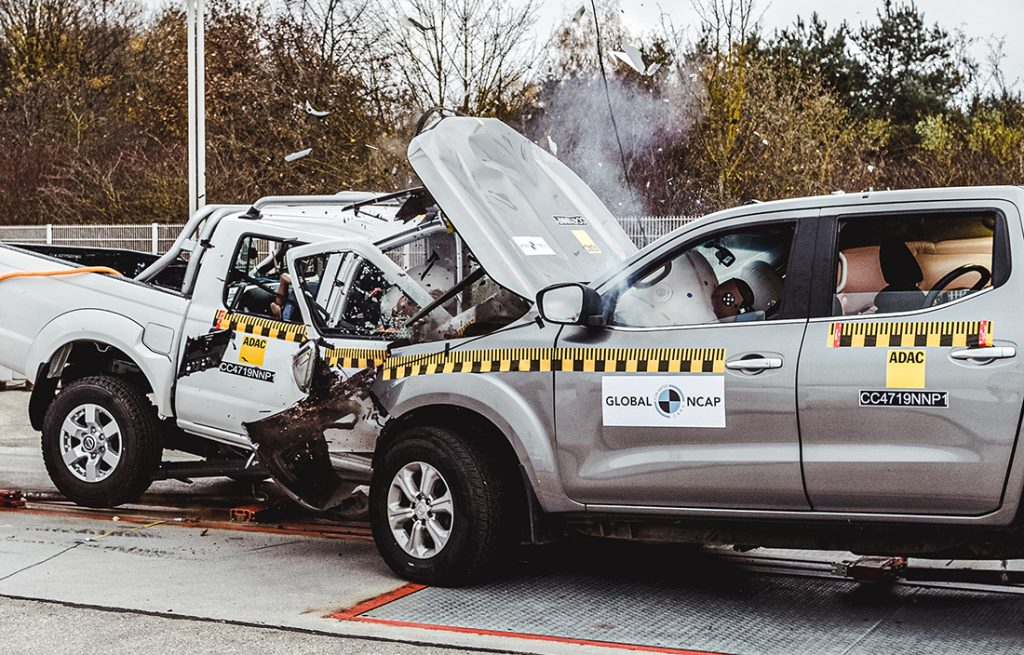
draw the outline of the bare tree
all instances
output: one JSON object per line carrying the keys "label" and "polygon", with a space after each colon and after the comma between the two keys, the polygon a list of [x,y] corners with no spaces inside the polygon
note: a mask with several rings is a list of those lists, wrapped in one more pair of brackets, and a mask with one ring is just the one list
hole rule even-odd
{"label": "bare tree", "polygon": [[513,112],[523,102],[526,74],[534,57],[530,36],[538,6],[537,0],[528,0],[518,5],[481,0],[410,0],[406,3],[393,0],[386,10],[388,35],[396,57],[398,76],[413,96],[413,103],[419,107],[448,106],[470,114],[491,114],[503,116]]}

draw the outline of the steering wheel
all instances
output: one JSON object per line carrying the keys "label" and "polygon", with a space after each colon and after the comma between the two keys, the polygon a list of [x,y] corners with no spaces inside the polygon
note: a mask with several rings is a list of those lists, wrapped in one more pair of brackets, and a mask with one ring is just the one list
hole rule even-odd
{"label": "steering wheel", "polygon": [[969,273],[976,273],[980,276],[978,280],[970,289],[970,291],[977,291],[982,289],[991,280],[992,276],[991,272],[986,267],[976,264],[964,264],[949,272],[940,278],[931,288],[927,293],[925,297],[923,307],[927,308],[933,306],[944,289],[957,278]]}

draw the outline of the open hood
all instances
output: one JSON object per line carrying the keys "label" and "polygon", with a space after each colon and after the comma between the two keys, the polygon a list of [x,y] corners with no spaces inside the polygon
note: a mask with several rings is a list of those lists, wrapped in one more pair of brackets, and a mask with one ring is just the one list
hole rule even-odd
{"label": "open hood", "polygon": [[499,120],[468,117],[446,117],[414,138],[407,151],[410,163],[430,193],[493,280],[511,291],[532,301],[539,290],[554,283],[592,280],[607,268],[628,258],[637,248],[593,191],[560,161]]}

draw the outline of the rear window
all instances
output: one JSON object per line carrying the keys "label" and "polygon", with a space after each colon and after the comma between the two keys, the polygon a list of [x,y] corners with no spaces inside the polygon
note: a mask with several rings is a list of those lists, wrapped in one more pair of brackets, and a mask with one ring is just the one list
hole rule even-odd
{"label": "rear window", "polygon": [[1006,271],[997,270],[997,227],[1000,217],[993,212],[966,214],[912,215],[894,215],[844,218],[840,220],[835,266],[836,276],[832,315],[842,316],[913,311],[950,302],[994,285],[1005,277]]}

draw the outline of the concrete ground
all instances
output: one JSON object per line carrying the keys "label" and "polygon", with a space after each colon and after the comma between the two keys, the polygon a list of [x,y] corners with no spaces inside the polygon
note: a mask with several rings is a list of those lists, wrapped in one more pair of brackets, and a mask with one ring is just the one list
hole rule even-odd
{"label": "concrete ground", "polygon": [[119,610],[101,610],[61,604],[0,597],[0,649],[8,655],[53,655],[57,653],[101,652],[105,655],[136,655],[140,653],[180,653],[220,655],[246,655],[257,652],[267,655],[304,655],[331,651],[355,655],[458,655],[476,651],[365,639],[350,638],[292,629],[288,630],[203,620],[176,618]]}
{"label": "concrete ground", "polygon": [[29,424],[27,413],[29,393],[19,388],[0,392],[0,488],[22,488],[39,486],[51,489],[39,452],[40,436]]}
{"label": "concrete ground", "polygon": [[[890,593],[831,578],[752,574],[702,550],[619,544],[565,544],[560,548],[536,550],[498,581],[471,589],[410,588],[384,565],[362,527],[345,538],[327,538],[300,532],[274,533],[272,523],[249,530],[218,522],[205,528],[190,521],[201,504],[222,510],[274,490],[215,478],[190,485],[174,481],[155,482],[141,505],[117,510],[123,516],[87,515],[46,505],[0,512],[0,654],[127,653],[147,652],[222,653],[446,653],[504,652],[573,655],[638,651],[699,655],[699,651],[769,655],[871,655],[875,653],[928,653],[932,655],[1018,655],[1024,651],[1024,596],[899,586]],[[53,491],[42,465],[37,435],[26,419],[27,392],[0,391],[0,488]],[[788,551],[780,556],[819,558],[824,566],[852,555]],[[1024,561],[984,563],[986,568],[1021,572]],[[122,520],[149,511],[161,521],[139,523]],[[393,601],[370,606],[364,600],[392,597]]]}
{"label": "concrete ground", "polygon": [[[185,527],[173,522],[147,527],[119,522],[17,510],[0,513],[0,652],[57,655],[96,651],[108,653],[165,652],[225,653],[260,652],[317,653],[329,650],[348,653],[525,652],[555,655],[610,651],[569,644],[530,642],[508,637],[451,633],[425,629],[341,621],[330,615],[406,584],[385,566],[369,539],[335,539]],[[28,424],[26,391],[0,391],[0,487],[31,491],[54,491],[41,460],[38,433]],[[190,485],[175,481],[156,481],[148,493],[201,495],[238,491],[243,485],[222,480],[202,480]]]}

